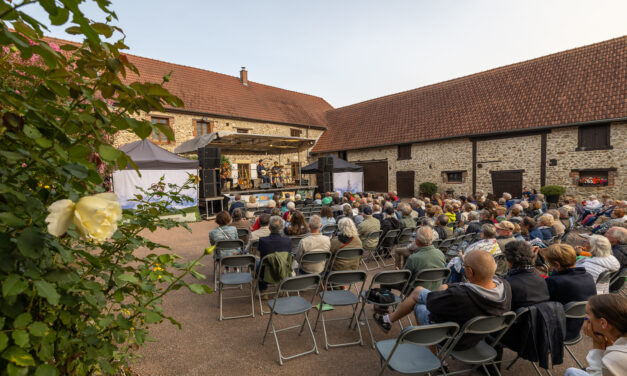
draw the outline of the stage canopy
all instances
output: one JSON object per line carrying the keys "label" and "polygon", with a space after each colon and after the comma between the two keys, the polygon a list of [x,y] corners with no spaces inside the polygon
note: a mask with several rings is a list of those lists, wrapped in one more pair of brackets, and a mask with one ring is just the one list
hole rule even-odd
{"label": "stage canopy", "polygon": [[196,153],[198,149],[207,146],[220,148],[222,153],[248,151],[253,152],[276,153],[293,153],[306,150],[313,146],[315,139],[270,135],[263,135],[221,131],[197,137],[184,142],[173,151],[180,154],[189,153]]}
{"label": "stage canopy", "polygon": [[[168,190],[167,184],[181,185],[187,181],[189,174],[197,175],[198,161],[187,159],[172,153],[158,146],[147,140],[143,140],[121,146],[120,150],[124,152],[138,165],[139,173],[128,165],[126,169],[113,172],[113,181],[114,191],[118,196],[121,204],[124,209],[136,207],[136,202],[131,201],[137,194],[141,194],[137,187],[148,189],[163,177],[166,184],[166,190]],[[188,196],[191,200],[181,205],[176,205],[177,209],[197,205],[197,190],[195,186],[194,188],[183,191],[182,195]]]}
{"label": "stage canopy", "polygon": [[[337,157],[332,155],[327,155],[333,158],[333,166],[332,173],[343,172],[363,172],[363,167],[346,161]],[[318,168],[318,160],[309,165],[302,168],[301,172],[305,174],[313,174],[322,172]]]}

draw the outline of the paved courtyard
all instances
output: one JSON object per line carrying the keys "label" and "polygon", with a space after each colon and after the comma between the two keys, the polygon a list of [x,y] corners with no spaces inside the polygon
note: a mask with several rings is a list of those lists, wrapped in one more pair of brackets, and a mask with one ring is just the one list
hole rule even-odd
{"label": "paved courtyard", "polygon": [[[199,296],[184,289],[170,293],[164,300],[164,311],[176,318],[183,325],[181,330],[167,321],[151,328],[151,336],[157,340],[139,351],[143,357],[133,369],[141,376],[156,375],[318,375],[377,375],[379,364],[377,352],[367,345],[369,340],[366,328],[362,325],[365,347],[354,346],[325,350],[323,333],[320,326],[315,334],[320,351],[319,355],[310,355],[285,362],[283,366],[279,366],[276,347],[272,337],[268,337],[265,345],[261,345],[261,340],[268,321],[268,315],[260,316],[257,303],[255,317],[218,322],[218,294]],[[151,239],[171,246],[174,252],[188,260],[196,258],[208,244],[208,232],[215,227],[214,222],[190,223],[192,234],[183,229],[161,230],[144,234]],[[304,351],[312,345],[305,333],[299,338],[296,331],[287,331],[279,335],[284,353],[291,354]],[[345,322],[334,322],[328,326],[333,332],[332,337],[335,342],[351,340],[357,336],[356,332],[347,330]],[[533,375],[534,371],[530,363],[521,360],[509,371],[504,371],[503,375]],[[249,307],[245,299],[227,302],[228,314],[244,313]],[[213,273],[212,259],[208,256],[199,270],[209,278],[203,283],[212,283]],[[400,331],[397,324],[388,334],[384,334],[375,324],[373,330],[377,339],[394,338]],[[565,353],[564,364],[555,367],[551,372],[555,375],[562,375],[567,367],[575,366],[574,361]],[[587,338],[576,347],[576,355],[583,361],[591,343]],[[280,318],[275,322],[281,327],[292,325],[300,321]],[[513,352],[505,351],[504,360],[511,360],[516,356]],[[451,362],[451,370],[460,369],[458,364]],[[315,320],[316,310],[310,312],[310,319]],[[376,272],[368,272],[370,277]]]}

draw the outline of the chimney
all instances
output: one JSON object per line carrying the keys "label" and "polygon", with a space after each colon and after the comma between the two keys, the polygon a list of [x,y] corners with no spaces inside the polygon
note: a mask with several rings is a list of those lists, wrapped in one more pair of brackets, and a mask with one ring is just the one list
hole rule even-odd
{"label": "chimney", "polygon": [[246,67],[242,67],[240,73],[240,80],[244,86],[248,86],[248,83],[247,72],[245,68]]}

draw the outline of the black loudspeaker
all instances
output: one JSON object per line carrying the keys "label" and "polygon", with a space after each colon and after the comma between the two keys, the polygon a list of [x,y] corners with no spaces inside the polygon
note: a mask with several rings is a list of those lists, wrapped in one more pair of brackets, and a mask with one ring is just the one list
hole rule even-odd
{"label": "black loudspeaker", "polygon": [[220,195],[221,191],[220,182],[218,178],[218,170],[212,169],[204,169],[200,171],[199,196],[201,198],[216,197]]}
{"label": "black loudspeaker", "polygon": [[283,183],[281,182],[276,182],[275,185],[276,188],[283,188]]}
{"label": "black loudspeaker", "polygon": [[320,157],[318,160],[318,169],[322,172],[331,172],[333,168],[333,158],[331,157]]}
{"label": "black loudspeaker", "polygon": [[269,183],[260,183],[259,185],[259,189],[267,189],[271,188],[271,184]]}
{"label": "black loudspeaker", "polygon": [[220,162],[221,154],[219,148],[208,147],[198,148],[198,155],[199,165],[204,169],[215,169],[220,168]]}
{"label": "black loudspeaker", "polygon": [[319,189],[320,191],[325,192],[332,192],[333,190],[333,185],[332,174],[329,169],[329,172],[323,172],[323,173],[319,175],[321,179],[318,183]]}

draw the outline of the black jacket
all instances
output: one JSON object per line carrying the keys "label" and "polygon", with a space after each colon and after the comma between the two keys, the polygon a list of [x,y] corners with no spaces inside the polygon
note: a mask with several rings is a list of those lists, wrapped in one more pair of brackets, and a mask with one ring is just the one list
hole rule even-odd
{"label": "black jacket", "polygon": [[[582,267],[568,269],[554,273],[546,279],[547,286],[549,291],[551,301],[556,301],[564,305],[570,302],[579,301],[587,301],[590,296],[596,295],[596,286],[593,277]],[[567,319],[567,330],[566,339],[571,339],[576,337],[579,333],[583,324],[583,319]]]}
{"label": "black jacket", "polygon": [[[617,244],[617,245],[612,246],[612,250],[613,254],[618,260],[620,264],[620,269],[627,267],[627,244],[623,244],[621,245]],[[615,291],[621,289],[626,279],[622,278],[613,283],[610,287],[610,291]]]}
{"label": "black jacket", "polygon": [[541,276],[537,274],[533,268],[528,268],[524,269],[510,269],[508,273],[504,278],[508,281],[511,287],[512,295],[512,300],[511,309],[514,311],[522,307],[526,307],[549,300],[550,297],[546,282]]}
{"label": "black jacket", "polygon": [[[381,229],[383,232],[381,236],[381,240],[389,230],[398,229],[400,229],[400,222],[394,217],[387,217],[382,220],[381,225]],[[382,245],[386,247],[390,247],[394,244],[391,240],[387,240],[385,244]]]}
{"label": "black jacket", "polygon": [[439,226],[435,226],[434,229],[436,233],[437,231],[440,240],[444,240],[447,239],[448,236],[446,232],[443,228]]}
{"label": "black jacket", "polygon": [[258,248],[260,255],[260,259],[267,255],[276,252],[292,252],[292,243],[290,238],[282,236],[279,234],[270,234],[269,236],[260,238],[259,241]]}
{"label": "black jacket", "polygon": [[529,312],[523,316],[510,330],[516,329],[518,335],[514,336],[508,331],[501,341],[505,345],[518,353],[518,355],[524,359],[534,362],[538,361],[541,368],[548,369],[549,365],[549,354],[551,354],[551,361],[553,365],[560,364],[563,362],[563,348],[564,336],[566,329],[566,321],[563,306],[558,302],[549,301],[529,306]]}
{"label": "black jacket", "polygon": [[[426,306],[430,313],[430,321],[440,323],[451,321],[458,323],[461,327],[468,321],[475,317],[485,315],[491,316],[492,315],[498,316],[510,311],[511,305],[511,290],[508,281],[501,280],[504,286],[504,295],[503,300],[499,301],[490,300],[479,294],[474,290],[468,287],[466,283],[458,283],[450,285],[447,290],[430,292],[427,297]],[[467,335],[458,342],[456,349],[460,350],[470,348],[478,343],[485,337],[485,335]]]}
{"label": "black jacket", "polygon": [[466,234],[470,234],[479,233],[481,230],[481,226],[482,226],[481,222],[477,221],[471,221],[468,226],[466,230]]}

